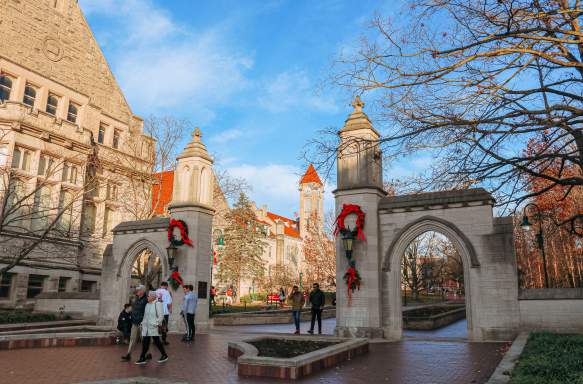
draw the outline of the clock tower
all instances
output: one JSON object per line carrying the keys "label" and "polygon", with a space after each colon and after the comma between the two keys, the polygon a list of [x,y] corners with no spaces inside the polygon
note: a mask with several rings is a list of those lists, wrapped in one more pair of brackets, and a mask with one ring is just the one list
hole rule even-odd
{"label": "clock tower", "polygon": [[300,211],[299,215],[300,225],[300,235],[305,236],[307,229],[308,221],[317,217],[319,227],[321,231],[323,227],[324,212],[323,214],[323,200],[324,186],[320,178],[313,165],[311,163],[306,172],[300,181],[299,189],[300,193]]}

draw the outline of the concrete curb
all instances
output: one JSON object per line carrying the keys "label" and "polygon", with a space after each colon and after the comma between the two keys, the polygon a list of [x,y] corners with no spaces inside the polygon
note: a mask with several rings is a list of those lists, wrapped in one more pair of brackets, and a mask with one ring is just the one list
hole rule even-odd
{"label": "concrete curb", "polygon": [[529,332],[522,332],[517,336],[512,345],[498,365],[496,369],[486,384],[506,384],[510,381],[512,372],[515,367],[522,352],[528,340]]}

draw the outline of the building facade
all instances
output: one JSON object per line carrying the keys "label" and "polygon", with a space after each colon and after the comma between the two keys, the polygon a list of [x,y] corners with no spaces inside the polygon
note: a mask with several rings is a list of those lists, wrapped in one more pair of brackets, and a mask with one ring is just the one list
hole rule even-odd
{"label": "building facade", "polygon": [[152,175],[154,140],[143,133],[143,120],[133,113],[117,83],[88,25],[76,0],[28,0],[24,1],[0,1],[0,123],[0,171],[2,182],[0,188],[3,204],[0,233],[0,268],[15,264],[0,282],[0,307],[32,306],[39,293],[94,292],[98,290],[103,251],[112,238],[111,230],[118,222],[140,219],[138,212],[151,205],[151,187],[147,175]]}
{"label": "building facade", "polygon": [[[295,284],[300,282],[305,266],[303,250],[303,243],[309,220],[318,220],[317,226],[323,231],[323,206],[324,186],[314,167],[310,165],[298,183],[300,213],[297,218],[293,219],[271,212],[266,204],[260,207],[253,205],[258,224],[263,225],[262,229],[265,235],[265,244],[263,256],[266,272],[266,280],[275,279],[276,273],[286,273]],[[230,283],[218,281],[216,270],[220,267],[222,246],[224,247],[223,235],[226,222],[225,217],[229,209],[228,204],[221,192],[218,183],[214,183],[215,187],[213,206],[216,212],[213,221],[213,280],[219,288],[226,288]],[[152,203],[158,215],[167,215],[167,208],[173,194],[173,188],[176,188],[173,170],[157,174],[158,183],[154,186]],[[259,283],[245,278],[241,283],[241,292],[237,292],[239,296],[255,293],[260,288]]]}

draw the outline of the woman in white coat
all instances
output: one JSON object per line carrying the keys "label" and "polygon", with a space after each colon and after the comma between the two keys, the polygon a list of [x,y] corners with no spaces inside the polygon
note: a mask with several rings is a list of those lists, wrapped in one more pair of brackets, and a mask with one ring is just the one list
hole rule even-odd
{"label": "woman in white coat", "polygon": [[139,365],[148,363],[146,358],[150,344],[152,338],[156,346],[160,352],[161,356],[158,362],[161,363],[168,361],[168,357],[160,339],[159,328],[162,324],[164,317],[163,304],[157,299],[157,295],[155,291],[150,291],[148,294],[148,302],[145,308],[143,320],[141,324],[142,330],[142,350],[140,359],[135,363]]}

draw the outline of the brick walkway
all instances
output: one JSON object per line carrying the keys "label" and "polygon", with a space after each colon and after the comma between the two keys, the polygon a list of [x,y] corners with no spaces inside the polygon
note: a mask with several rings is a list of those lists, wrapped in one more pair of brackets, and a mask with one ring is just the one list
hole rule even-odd
{"label": "brick walkway", "polygon": [[[187,345],[180,342],[177,337],[172,337],[168,351],[171,359],[165,364],[160,365],[154,361],[145,366],[123,363],[119,359],[125,350],[122,346],[33,349],[9,351],[0,351],[0,383],[44,384],[73,383],[143,376],[185,381],[191,383],[238,383],[275,382],[271,380],[243,379],[237,377],[235,361],[227,359],[227,340],[246,338],[241,329],[215,331],[208,335],[198,335],[195,343]],[[416,339],[393,343],[375,343],[371,345],[370,353],[347,362],[336,368],[324,371],[300,381],[302,383],[331,383],[353,384],[392,383],[397,384],[420,383],[429,384],[484,383],[493,371],[502,356],[498,351],[502,344],[492,343],[471,343],[447,340],[435,341],[424,341]],[[284,326],[257,326],[261,332],[279,332]],[[334,323],[327,320],[325,329]],[[157,351],[153,351],[154,359],[158,357]],[[256,330],[253,325],[248,332]]]}

